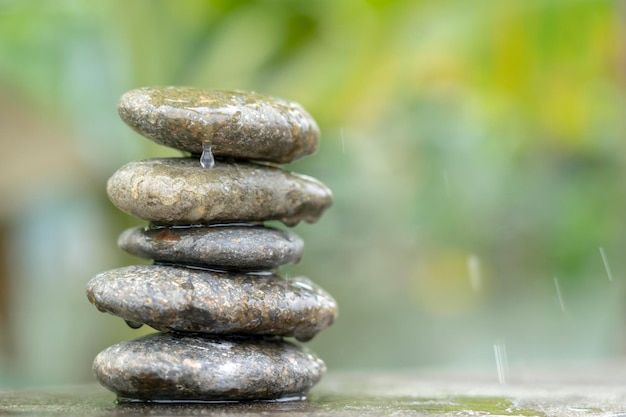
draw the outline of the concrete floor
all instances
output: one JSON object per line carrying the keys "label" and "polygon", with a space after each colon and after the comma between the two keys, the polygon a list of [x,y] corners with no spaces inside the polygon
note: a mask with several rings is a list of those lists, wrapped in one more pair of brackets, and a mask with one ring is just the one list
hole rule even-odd
{"label": "concrete floor", "polygon": [[329,373],[305,401],[277,403],[201,404],[152,404],[138,403],[116,404],[115,396],[96,384],[26,391],[0,392],[0,415],[31,416],[223,416],[401,416],[456,416],[507,415],[571,417],[601,416],[626,417],[626,363],[612,363],[600,365],[538,372],[526,371],[511,371],[506,384],[499,384],[496,375],[423,371],[396,373]]}

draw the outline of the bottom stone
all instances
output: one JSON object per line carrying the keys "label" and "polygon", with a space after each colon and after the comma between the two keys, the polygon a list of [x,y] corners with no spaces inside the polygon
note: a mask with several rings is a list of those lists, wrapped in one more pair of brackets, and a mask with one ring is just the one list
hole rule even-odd
{"label": "bottom stone", "polygon": [[94,361],[93,370],[99,382],[108,389],[117,394],[120,399],[150,401],[228,401],[271,400],[304,396],[312,386],[318,382],[326,369],[324,363],[305,348],[278,338],[212,337],[166,333],[157,333],[114,345],[99,353]]}

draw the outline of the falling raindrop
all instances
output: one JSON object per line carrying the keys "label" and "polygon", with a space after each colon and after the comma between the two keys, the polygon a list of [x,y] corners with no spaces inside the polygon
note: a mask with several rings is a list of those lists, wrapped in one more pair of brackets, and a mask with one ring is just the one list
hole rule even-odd
{"label": "falling raindrop", "polygon": [[209,143],[205,142],[204,142],[202,146],[203,151],[200,158],[200,163],[203,168],[212,168],[215,164],[214,157],[212,151],[211,145]]}
{"label": "falling raindrop", "polygon": [[609,265],[608,260],[605,254],[603,247],[599,247],[600,254],[603,261],[604,266],[607,274],[608,276],[609,281],[613,281],[613,278],[611,270]]}
{"label": "falling raindrop", "polygon": [[506,345],[502,342],[495,342],[493,346],[499,383],[503,385],[506,384],[508,376],[508,361],[506,349]]}
{"label": "falling raindrop", "polygon": [[564,301],[562,296],[560,287],[559,282],[557,277],[555,275],[554,280],[554,282],[558,299],[559,301],[560,307],[562,312],[565,312],[566,310]]}

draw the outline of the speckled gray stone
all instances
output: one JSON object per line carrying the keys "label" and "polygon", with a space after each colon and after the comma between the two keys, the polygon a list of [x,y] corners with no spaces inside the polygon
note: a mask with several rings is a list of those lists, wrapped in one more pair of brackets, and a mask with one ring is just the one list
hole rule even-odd
{"label": "speckled gray stone", "polygon": [[319,381],[326,369],[324,363],[303,347],[275,338],[270,339],[252,338],[216,338],[188,335],[157,333],[111,346],[98,354],[93,363],[93,370],[100,383],[123,399],[154,400],[193,400],[218,401],[275,399],[305,395],[310,388]]}
{"label": "speckled gray stone", "polygon": [[120,268],[99,274],[87,284],[87,297],[99,310],[111,313],[128,321],[147,324],[158,330],[220,334],[243,334],[293,336],[303,341],[309,340],[334,321],[337,315],[337,304],[329,294],[308,279],[300,277],[287,280],[275,274],[259,275],[217,272],[162,265],[141,265]]}
{"label": "speckled gray stone", "polygon": [[288,172],[277,168],[250,163],[216,163],[213,168],[202,168],[196,158],[161,158],[129,163],[119,169],[108,181],[107,190],[110,200],[120,209],[132,215],[155,223],[171,225],[232,222],[256,222],[270,220],[279,220],[290,226],[296,225],[299,221],[316,222],[332,201],[332,192],[320,182],[310,177]]}
{"label": "speckled gray stone", "polygon": [[137,132],[161,144],[197,154],[202,153],[202,143],[209,142],[215,155],[244,159],[270,161],[278,163],[286,163],[316,151],[319,139],[319,130],[314,120],[299,104],[255,93],[235,91],[219,91],[182,87],[160,87],[131,90],[122,96],[117,108],[122,119]]}
{"label": "speckled gray stone", "polygon": [[118,245],[128,252],[137,256],[158,261],[185,265],[210,266],[222,269],[249,270],[262,270],[273,269],[290,262],[298,262],[302,256],[303,241],[293,232],[260,226],[214,226],[210,227],[176,227],[150,228],[138,227],[126,230],[119,236]]}

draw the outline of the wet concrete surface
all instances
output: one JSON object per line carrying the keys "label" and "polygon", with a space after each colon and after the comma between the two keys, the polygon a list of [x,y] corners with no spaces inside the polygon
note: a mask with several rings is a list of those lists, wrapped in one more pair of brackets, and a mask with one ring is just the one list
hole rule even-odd
{"label": "wet concrete surface", "polygon": [[626,417],[626,363],[538,372],[524,371],[512,372],[506,385],[499,384],[496,374],[439,373],[420,371],[396,373],[330,373],[313,390],[306,401],[265,403],[257,402],[217,404],[181,404],[117,403],[114,395],[96,384],[45,389],[0,392],[0,416],[198,416],[437,416],[568,416],[599,416]]}

